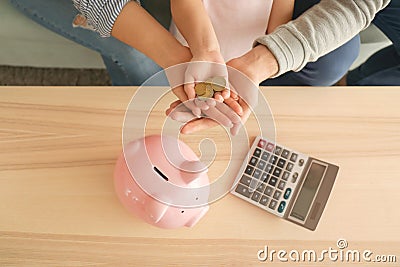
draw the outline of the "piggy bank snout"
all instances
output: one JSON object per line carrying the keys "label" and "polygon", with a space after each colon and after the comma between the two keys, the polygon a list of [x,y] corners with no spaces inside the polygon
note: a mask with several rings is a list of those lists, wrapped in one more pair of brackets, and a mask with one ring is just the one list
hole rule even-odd
{"label": "piggy bank snout", "polygon": [[150,200],[152,201],[147,201],[144,206],[145,213],[146,213],[150,220],[154,223],[158,223],[164,216],[168,209],[168,206],[155,200]]}

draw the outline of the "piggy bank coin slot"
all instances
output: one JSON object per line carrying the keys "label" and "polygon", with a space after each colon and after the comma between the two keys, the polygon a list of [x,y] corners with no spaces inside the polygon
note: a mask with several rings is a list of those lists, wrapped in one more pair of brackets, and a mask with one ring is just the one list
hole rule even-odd
{"label": "piggy bank coin slot", "polygon": [[169,180],[167,176],[161,172],[158,168],[154,166],[153,169],[154,171],[166,181],[167,181]]}

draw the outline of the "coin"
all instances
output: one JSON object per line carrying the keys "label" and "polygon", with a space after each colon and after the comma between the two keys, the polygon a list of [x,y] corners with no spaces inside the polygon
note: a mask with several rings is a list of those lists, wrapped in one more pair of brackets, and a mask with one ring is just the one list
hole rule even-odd
{"label": "coin", "polygon": [[195,91],[198,96],[203,95],[206,93],[206,84],[202,82],[195,85]]}
{"label": "coin", "polygon": [[[213,89],[212,89],[211,85],[208,85],[204,83],[202,83],[204,86],[204,93],[202,94],[197,94],[197,98],[203,101],[207,100],[209,98],[213,97],[214,93]],[[200,87],[203,88],[203,86]]]}
{"label": "coin", "polygon": [[212,86],[213,90],[218,92],[222,91],[226,89],[226,82],[225,78],[221,76],[217,76],[217,77],[212,78]]}
{"label": "coin", "polygon": [[209,78],[205,81],[206,84],[211,85],[212,85],[213,81],[213,78],[211,77]]}
{"label": "coin", "polygon": [[214,93],[213,87],[210,85],[206,85],[206,91],[204,95],[202,95],[202,96],[210,98],[213,97]]}

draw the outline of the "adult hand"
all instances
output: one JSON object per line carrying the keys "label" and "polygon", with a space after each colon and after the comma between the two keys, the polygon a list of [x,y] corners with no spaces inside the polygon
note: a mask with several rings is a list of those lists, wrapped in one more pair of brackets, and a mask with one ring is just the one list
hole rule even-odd
{"label": "adult hand", "polygon": [[193,123],[201,125],[201,130],[203,125],[207,125],[213,123],[212,125],[222,125],[228,128],[233,129],[236,124],[240,124],[241,118],[228,106],[225,103],[217,101],[214,99],[210,98],[206,100],[209,109],[203,111],[204,115],[208,116],[210,118],[205,118],[197,119],[190,111],[180,100],[176,100],[175,102],[171,103],[169,108],[166,111],[166,115],[172,118],[172,119],[186,124],[181,130],[182,133],[187,134],[196,131],[196,129],[192,130],[187,128],[188,124],[189,126]]}
{"label": "adult hand", "polygon": [[[223,115],[229,118],[233,118],[232,121],[233,125],[230,130],[232,135],[236,135],[242,126],[247,120],[251,112],[251,109],[257,105],[258,99],[258,92],[259,94],[258,86],[245,75],[238,70],[228,66],[229,79],[231,90],[230,97],[224,100],[224,103],[217,102],[216,109],[223,114],[218,114],[218,119]],[[219,124],[227,126],[222,123],[224,120],[220,119],[218,120],[213,117],[214,113],[207,114],[208,110],[202,112],[212,118],[204,118],[193,120],[195,119],[183,114],[184,110],[181,109],[174,113],[171,113],[176,106],[179,105],[179,102],[174,102],[167,111],[167,115],[170,115],[174,119],[182,122],[186,122],[190,119],[191,121],[186,124],[181,130],[182,133],[187,134],[215,126]],[[215,112],[215,110],[210,108],[211,112]],[[237,117],[233,117],[232,113],[237,115]],[[229,66],[231,61],[226,64]]]}

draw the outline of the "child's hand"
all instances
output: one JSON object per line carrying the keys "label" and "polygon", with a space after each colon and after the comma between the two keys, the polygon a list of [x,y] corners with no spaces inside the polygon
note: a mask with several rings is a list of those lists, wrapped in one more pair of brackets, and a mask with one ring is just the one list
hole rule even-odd
{"label": "child's hand", "polygon": [[[228,72],[224,60],[222,56],[219,52],[207,52],[203,53],[195,54],[189,64],[185,74],[185,79],[184,90],[189,100],[190,99],[194,99],[196,96],[195,87],[197,83],[204,82],[213,77],[224,77],[225,80],[228,81]],[[225,99],[229,98],[229,88],[227,88],[218,94],[215,94],[215,99],[221,102]]]}

